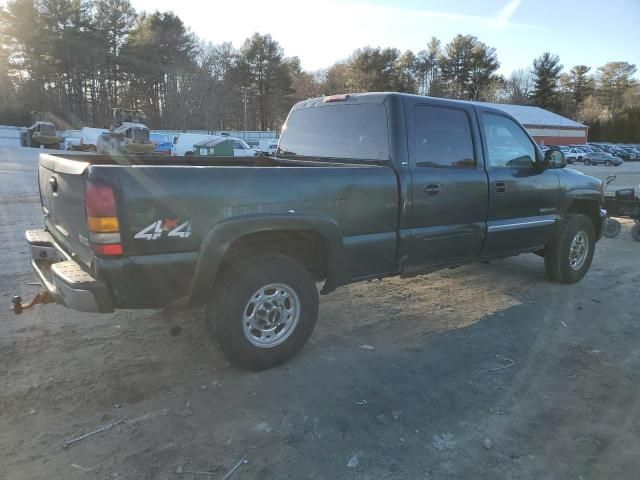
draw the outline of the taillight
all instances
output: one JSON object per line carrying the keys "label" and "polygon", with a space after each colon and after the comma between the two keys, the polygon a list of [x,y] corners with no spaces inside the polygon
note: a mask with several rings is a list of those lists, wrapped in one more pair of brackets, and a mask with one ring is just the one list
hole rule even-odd
{"label": "taillight", "polygon": [[88,181],[86,185],[85,194],[85,205],[91,250],[97,255],[104,256],[118,256],[123,254],[123,250],[119,228],[119,222],[117,216],[115,196],[112,187],[105,185]]}

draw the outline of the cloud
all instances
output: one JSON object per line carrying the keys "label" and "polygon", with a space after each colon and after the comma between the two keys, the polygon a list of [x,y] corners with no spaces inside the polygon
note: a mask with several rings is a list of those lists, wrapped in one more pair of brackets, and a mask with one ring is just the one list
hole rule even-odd
{"label": "cloud", "polygon": [[509,23],[511,18],[520,5],[521,0],[512,0],[500,11],[495,19],[497,26],[502,28],[506,27]]}
{"label": "cloud", "polygon": [[460,22],[468,22],[501,29],[508,27],[531,28],[536,28],[537,26],[524,23],[512,22],[511,18],[521,4],[521,0],[511,0],[494,16],[472,15],[451,12],[447,12],[431,10],[411,9],[394,6],[373,5],[360,3],[353,3],[349,2],[340,4],[342,9],[346,8],[353,11],[357,11],[360,16],[384,18],[385,21],[409,21],[418,18],[430,18]]}

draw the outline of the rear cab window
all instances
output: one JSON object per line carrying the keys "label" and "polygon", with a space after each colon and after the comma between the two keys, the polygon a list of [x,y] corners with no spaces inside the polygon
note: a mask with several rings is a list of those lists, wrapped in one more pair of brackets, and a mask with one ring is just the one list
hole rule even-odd
{"label": "rear cab window", "polygon": [[388,132],[387,113],[384,104],[332,104],[296,109],[291,112],[283,129],[278,147],[277,156],[283,158],[307,158],[317,160],[385,161],[390,159]]}

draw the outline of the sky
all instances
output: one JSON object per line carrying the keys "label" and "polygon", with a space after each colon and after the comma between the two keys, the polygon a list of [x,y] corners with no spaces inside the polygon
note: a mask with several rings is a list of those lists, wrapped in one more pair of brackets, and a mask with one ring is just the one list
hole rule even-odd
{"label": "sky", "polygon": [[[445,44],[458,33],[474,35],[489,46],[496,48],[501,66],[499,72],[508,76],[515,69],[529,69],[534,59],[546,51],[557,54],[567,70],[580,63],[596,68],[609,61],[627,61],[640,67],[640,0],[370,0],[240,0],[203,2],[199,0],[130,0],[137,11],[174,11],[192,31],[205,41],[216,43],[230,41],[237,47],[254,32],[269,33],[284,49],[286,56],[298,56],[305,70],[314,71],[326,68],[339,60],[345,59],[357,48],[365,46],[418,50],[424,49],[431,36],[436,36]],[[0,0],[0,6],[8,1]]]}
{"label": "sky", "polygon": [[435,36],[445,43],[459,33],[475,35],[486,44],[496,48],[501,65],[500,72],[508,76],[514,69],[530,67],[534,58],[547,51],[558,54],[563,65],[568,69],[577,64],[585,64],[596,68],[608,61],[619,60],[637,64],[640,70],[640,0],[436,0],[428,1],[406,0],[317,0],[242,0],[205,2],[194,0],[131,0],[136,10],[170,10],[177,14],[202,39],[216,43],[230,41],[237,47],[254,32],[269,33],[284,48],[286,56],[299,56],[304,69],[314,71],[328,67],[338,60],[347,58],[352,51],[363,46],[393,47],[418,51],[425,48],[430,37]]}

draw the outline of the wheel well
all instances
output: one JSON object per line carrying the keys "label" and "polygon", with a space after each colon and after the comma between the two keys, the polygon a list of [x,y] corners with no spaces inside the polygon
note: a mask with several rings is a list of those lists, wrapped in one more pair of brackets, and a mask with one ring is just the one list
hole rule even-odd
{"label": "wheel well", "polygon": [[233,242],[227,251],[222,261],[222,268],[229,266],[232,262],[245,259],[252,256],[262,256],[270,254],[280,254],[285,255],[301,263],[310,273],[316,281],[324,280],[327,275],[329,253],[327,240],[321,234],[309,231],[284,230],[282,231],[271,231],[252,233],[241,237]]}
{"label": "wheel well", "polygon": [[596,238],[599,238],[601,225],[600,226],[599,207],[597,202],[589,200],[575,200],[570,206],[567,213],[579,214],[583,214],[587,216],[591,219],[596,233]]}

